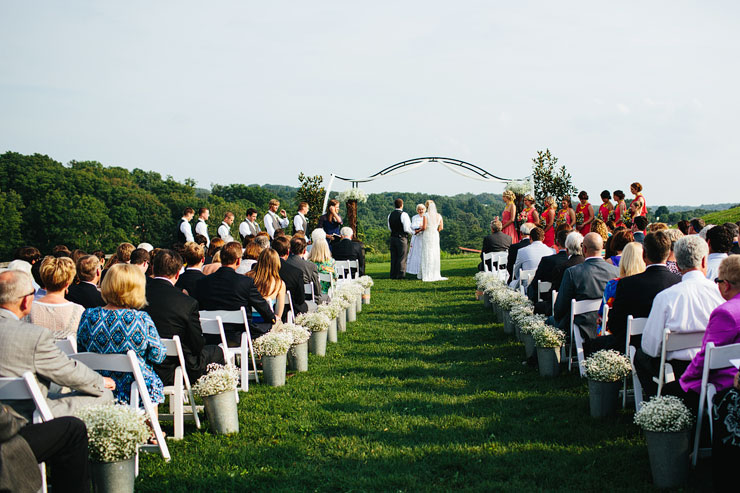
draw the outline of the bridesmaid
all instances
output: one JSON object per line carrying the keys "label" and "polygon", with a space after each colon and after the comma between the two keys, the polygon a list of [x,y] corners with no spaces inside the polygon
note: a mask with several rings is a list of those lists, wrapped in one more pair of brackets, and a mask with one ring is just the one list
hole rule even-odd
{"label": "bridesmaid", "polygon": [[502,227],[502,232],[508,235],[512,238],[512,244],[519,242],[519,236],[514,221],[516,217],[516,206],[514,202],[515,198],[515,194],[509,190],[505,190],[503,193],[503,199],[506,205],[501,217]]}
{"label": "bridesmaid", "polygon": [[586,191],[581,191],[578,196],[580,202],[577,206],[576,211],[576,216],[578,219],[578,214],[582,214],[583,221],[579,224],[576,220],[576,230],[584,236],[590,232],[591,228],[591,223],[594,217],[594,213],[592,205],[588,201],[588,195]]}
{"label": "bridesmaid", "polygon": [[610,217],[610,213],[614,210],[614,205],[610,202],[611,197],[611,193],[607,190],[602,191],[600,196],[603,202],[599,208],[599,215],[604,223],[608,222]]}
{"label": "bridesmaid", "polygon": [[572,207],[572,200],[570,196],[566,195],[561,200],[561,208],[558,212],[557,217],[557,225],[563,224],[567,224],[571,226],[575,223],[575,213]]}
{"label": "bridesmaid", "polygon": [[545,210],[543,212],[542,216],[545,222],[544,230],[545,232],[544,243],[549,247],[554,247],[555,229],[556,201],[552,196],[548,196],[544,201]]}
{"label": "bridesmaid", "polygon": [[624,222],[622,218],[627,209],[625,201],[625,195],[623,191],[619,190],[615,190],[613,193],[614,199],[616,200],[616,204],[614,210],[614,220],[617,227],[624,226]]}
{"label": "bridesmaid", "polygon": [[524,222],[533,224],[539,227],[540,223],[540,217],[534,205],[535,199],[531,194],[528,194],[523,198],[525,207],[520,214],[520,219]]}
{"label": "bridesmaid", "polygon": [[641,207],[637,210],[639,215],[643,216],[647,216],[647,209],[646,202],[644,196],[642,193],[643,186],[639,182],[635,182],[631,184],[630,189],[631,192],[634,196],[633,202],[640,200],[641,202]]}

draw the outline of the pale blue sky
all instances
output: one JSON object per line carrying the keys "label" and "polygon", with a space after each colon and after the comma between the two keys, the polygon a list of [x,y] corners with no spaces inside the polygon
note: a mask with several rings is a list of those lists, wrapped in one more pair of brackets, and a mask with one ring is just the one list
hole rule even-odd
{"label": "pale blue sky", "polygon": [[[737,201],[740,150],[736,143],[740,110],[740,71],[736,62],[740,39],[738,2],[546,2],[438,1],[192,2],[6,1],[0,2],[0,152],[43,153],[63,162],[75,159],[156,171],[180,180],[190,176],[206,188],[212,183],[280,183],[297,186],[297,173],[366,176],[396,162],[420,156],[443,156],[466,160],[507,178],[528,175],[535,151],[549,147],[573,175],[575,184],[596,198],[602,188],[628,190],[631,181],[642,181],[649,204],[690,204]],[[435,166],[363,186],[366,191],[401,190],[433,193],[500,192],[504,187],[471,181]]]}

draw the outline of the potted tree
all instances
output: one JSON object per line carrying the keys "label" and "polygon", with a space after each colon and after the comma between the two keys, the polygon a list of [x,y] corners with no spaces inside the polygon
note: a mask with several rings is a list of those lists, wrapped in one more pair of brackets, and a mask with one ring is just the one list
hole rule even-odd
{"label": "potted tree", "polygon": [[627,357],[615,350],[601,350],[592,354],[584,361],[584,365],[589,388],[590,413],[593,418],[600,418],[608,416],[615,412],[619,403],[619,392],[623,379],[631,373],[631,364]]}
{"label": "potted tree", "polygon": [[197,380],[192,389],[195,394],[203,399],[206,413],[211,429],[217,434],[230,434],[239,432],[239,425],[237,408],[236,391],[239,384],[239,369],[232,365],[221,365],[212,363],[207,366],[207,373]]}
{"label": "potted tree", "polygon": [[311,334],[308,342],[309,352],[319,356],[325,356],[326,352],[327,334],[330,324],[329,318],[323,313],[314,312],[299,315],[296,319],[296,324],[303,326],[310,330]]}
{"label": "potted tree", "polygon": [[646,438],[653,481],[657,488],[673,488],[683,484],[688,480],[690,445],[690,432],[694,419],[690,411],[678,397],[672,396],[657,396],[644,403],[634,416],[634,422],[643,429]]}
{"label": "potted tree", "polygon": [[286,379],[287,354],[293,343],[293,335],[284,331],[271,331],[254,340],[254,350],[261,356],[263,367],[263,380],[271,386],[281,386],[285,385]]}
{"label": "potted tree", "polygon": [[145,416],[129,406],[119,405],[103,405],[81,409],[76,415],[84,421],[87,428],[92,481],[96,492],[125,493],[133,493],[135,480],[135,456],[139,445],[146,442],[151,432],[145,421]]}
{"label": "potted tree", "polygon": [[565,338],[565,334],[557,328],[548,325],[544,325],[533,330],[532,335],[536,348],[540,375],[544,377],[553,377],[559,375],[560,365],[560,349],[564,344]]}

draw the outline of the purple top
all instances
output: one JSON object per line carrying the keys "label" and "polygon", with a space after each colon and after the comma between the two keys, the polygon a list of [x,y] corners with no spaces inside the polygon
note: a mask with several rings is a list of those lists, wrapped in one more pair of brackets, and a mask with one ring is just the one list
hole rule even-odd
{"label": "purple top", "polygon": [[[691,390],[700,394],[703,367],[705,359],[705,347],[708,342],[712,342],[717,346],[723,346],[740,342],[740,294],[720,305],[711,313],[703,340],[701,349],[692,360],[690,364],[680,379],[681,388],[685,391]],[[710,371],[708,382],[714,384],[718,392],[733,386],[734,375],[739,371],[732,367]]]}

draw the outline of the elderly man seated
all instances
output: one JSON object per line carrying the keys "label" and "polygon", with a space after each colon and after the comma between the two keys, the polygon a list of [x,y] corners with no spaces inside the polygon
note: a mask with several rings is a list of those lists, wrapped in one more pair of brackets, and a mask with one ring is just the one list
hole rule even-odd
{"label": "elderly man seated", "polygon": [[[111,391],[116,386],[110,378],[104,377],[80,363],[69,358],[56,346],[54,336],[48,329],[21,321],[31,310],[34,292],[31,276],[21,271],[5,271],[0,274],[0,377],[21,377],[23,373],[29,371],[35,374],[44,395],[48,393],[50,382],[71,389],[72,393],[48,395],[49,407],[55,417],[74,415],[75,411],[81,408],[114,400]],[[32,412],[32,407],[29,403],[8,401],[19,412],[28,418]]]}
{"label": "elderly man seated", "polygon": [[[643,389],[644,398],[657,394],[657,385],[652,378],[659,376],[660,358],[665,328],[675,332],[705,331],[712,311],[724,302],[719,290],[714,282],[706,279],[708,248],[706,242],[698,236],[693,235],[679,239],[674,247],[677,264],[682,274],[682,281],[656,294],[642,337],[641,348],[637,349],[634,360],[634,366]],[[699,352],[698,348],[668,352],[665,358],[671,362],[676,380],[682,375],[692,359]],[[680,393],[677,382],[673,382],[665,387],[666,393]]]}
{"label": "elderly man seated", "polygon": [[[502,232],[502,222],[497,218],[496,218],[490,222],[491,234],[486,236],[483,241],[480,257],[481,261],[478,266],[479,271],[484,271],[483,258],[484,254],[494,252],[507,252],[512,243],[512,237]],[[489,260],[489,270],[494,270]]]}

